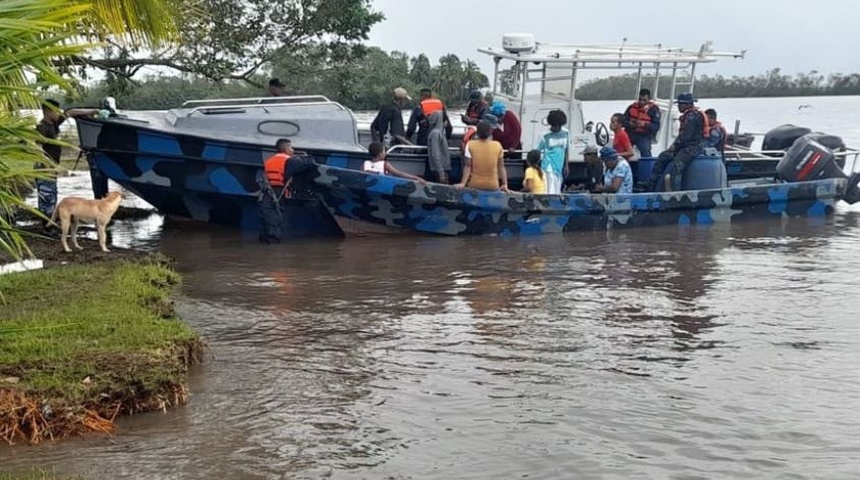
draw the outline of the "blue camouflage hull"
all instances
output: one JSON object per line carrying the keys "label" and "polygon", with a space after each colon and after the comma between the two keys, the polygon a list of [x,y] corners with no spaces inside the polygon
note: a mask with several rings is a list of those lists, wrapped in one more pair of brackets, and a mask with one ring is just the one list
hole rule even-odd
{"label": "blue camouflage hull", "polygon": [[599,230],[610,228],[667,225],[709,225],[714,223],[765,217],[820,217],[830,214],[846,187],[846,179],[834,179],[805,182],[772,184],[697,191],[619,195],[579,194],[539,195],[459,189],[446,185],[430,184],[423,185],[413,181],[320,165],[298,175],[296,180],[308,186],[334,216],[349,221],[341,225],[364,224],[396,230],[404,230],[443,235],[528,235]]}
{"label": "blue camouflage hull", "polygon": [[[255,143],[233,141],[199,135],[182,134],[130,121],[80,119],[76,122],[82,148],[90,152],[96,167],[107,177],[133,192],[165,214],[255,231],[260,225],[260,212],[256,194],[258,187],[256,179],[265,158],[274,153],[273,148]],[[337,235],[343,234],[323,206],[314,199],[287,200],[283,210],[286,236]],[[317,163],[358,171],[369,155],[364,152],[347,152],[327,150],[305,150]],[[728,162],[729,178],[743,178],[773,174],[776,161]],[[424,154],[406,152],[388,158],[399,170],[419,175],[425,175],[426,162]],[[523,168],[521,160],[512,159],[506,162],[511,188],[519,189],[522,181]],[[584,163],[572,163],[568,182],[580,182],[585,180]],[[452,179],[458,182],[461,171],[459,157],[452,158]]]}

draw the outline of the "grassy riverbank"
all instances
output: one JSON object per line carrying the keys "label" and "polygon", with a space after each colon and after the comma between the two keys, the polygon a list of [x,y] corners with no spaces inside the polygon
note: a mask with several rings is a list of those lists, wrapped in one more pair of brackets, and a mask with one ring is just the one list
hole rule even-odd
{"label": "grassy riverbank", "polygon": [[33,469],[20,473],[4,473],[0,472],[0,480],[79,480],[79,477],[59,477],[53,470],[43,469]]}
{"label": "grassy riverbank", "polygon": [[83,252],[59,255],[56,240],[30,243],[37,256],[49,259],[45,270],[0,276],[1,311],[0,320],[0,438],[8,442],[36,443],[91,431],[110,432],[115,416],[162,409],[185,403],[188,396],[185,379],[188,367],[199,359],[203,346],[200,338],[175,316],[169,296],[180,280],[165,258],[115,249],[103,255],[87,240]]}

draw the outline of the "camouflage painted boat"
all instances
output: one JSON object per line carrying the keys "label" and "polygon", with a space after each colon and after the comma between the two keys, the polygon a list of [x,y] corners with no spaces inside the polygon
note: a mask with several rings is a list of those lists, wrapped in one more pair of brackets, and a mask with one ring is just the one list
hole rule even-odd
{"label": "camouflage painted boat", "polygon": [[[281,137],[291,138],[294,148],[313,158],[316,163],[342,169],[359,169],[369,155],[360,140],[356,119],[349,109],[320,95],[305,96],[194,100],[166,112],[135,113],[138,118],[81,119],[76,123],[81,147],[87,152],[93,169],[140,196],[164,214],[247,229],[258,229],[257,179],[264,160],[274,152],[274,142]],[[576,81],[579,70],[626,69],[638,73],[637,91],[649,78],[642,73],[671,70],[673,79],[667,98],[657,99],[658,83],[653,86],[654,99],[665,118],[653,139],[656,153],[673,141],[678,121],[670,100],[681,85],[692,92],[696,64],[713,62],[720,58],[743,58],[743,53],[723,53],[711,51],[709,43],[696,50],[646,46],[582,46],[539,44],[530,35],[514,34],[503,36],[502,48],[479,49],[494,59],[493,94],[515,112],[523,125],[522,144],[534,146],[546,129],[545,120],[548,112],[558,108],[567,113],[571,141],[568,183],[582,183],[586,178],[582,153],[586,145],[609,142],[608,132],[598,121],[593,132],[584,118],[582,102],[575,97]],[[283,210],[288,236],[342,234],[327,209],[315,197],[288,199]],[[728,180],[773,177],[778,159],[761,152],[743,151],[726,159]],[[388,152],[388,160],[399,170],[424,177],[427,168],[425,147],[397,147]],[[513,152],[506,162],[510,188],[519,189],[523,178],[522,152]],[[452,181],[459,181],[462,169],[457,145],[452,145]],[[501,82],[502,62],[511,63],[512,78]],[[691,68],[689,83],[677,75],[685,68]],[[634,166],[634,177],[649,175],[647,169]],[[597,197],[588,205],[601,203]]]}
{"label": "camouflage painted boat", "polygon": [[291,168],[298,183],[316,196],[347,234],[392,233],[409,231],[442,235],[529,235],[662,225],[709,225],[715,223],[769,217],[822,217],[832,212],[835,205],[858,180],[843,177],[801,182],[751,182],[713,189],[662,193],[602,194],[579,193],[556,195],[541,195],[460,189],[448,185],[424,184],[399,178],[298,161]]}

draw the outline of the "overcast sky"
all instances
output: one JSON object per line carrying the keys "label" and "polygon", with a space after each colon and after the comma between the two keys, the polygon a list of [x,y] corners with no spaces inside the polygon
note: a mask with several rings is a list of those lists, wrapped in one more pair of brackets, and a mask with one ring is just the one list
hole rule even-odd
{"label": "overcast sky", "polygon": [[489,77],[492,73],[492,60],[476,51],[477,47],[500,46],[503,32],[531,32],[539,42],[575,44],[598,43],[620,43],[625,35],[629,42],[698,49],[703,42],[711,40],[716,51],[748,51],[744,60],[725,59],[699,68],[699,73],[728,76],[757,74],[778,66],[788,74],[817,70],[825,74],[860,72],[860,3],[856,0],[781,1],[771,0],[730,0],[702,1],[658,0],[651,2],[614,1],[546,0],[372,0],[375,8],[386,15],[386,19],[372,29],[368,43],[388,51],[401,50],[413,56],[425,52],[435,66],[442,55],[452,52],[462,59],[474,59]]}

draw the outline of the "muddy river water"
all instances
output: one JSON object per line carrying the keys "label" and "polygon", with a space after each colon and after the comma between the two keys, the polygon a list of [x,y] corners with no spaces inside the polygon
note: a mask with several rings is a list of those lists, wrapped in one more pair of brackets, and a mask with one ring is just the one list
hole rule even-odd
{"label": "muddy river water", "polygon": [[181,316],[211,342],[211,357],[190,376],[191,400],[186,408],[123,419],[116,437],[91,436],[37,448],[0,448],[3,469],[37,465],[88,478],[182,479],[395,479],[694,478],[847,479],[860,475],[860,328],[857,299],[857,273],[860,268],[860,209],[841,204],[833,217],[820,221],[797,220],[719,225],[705,229],[655,228],[521,239],[408,237],[347,240],[311,240],[276,246],[258,245],[252,235],[154,217],[116,226],[115,243],[160,250],[176,258],[185,281],[176,302]]}

